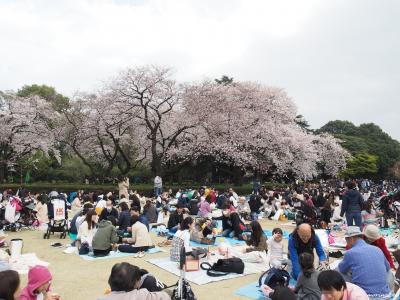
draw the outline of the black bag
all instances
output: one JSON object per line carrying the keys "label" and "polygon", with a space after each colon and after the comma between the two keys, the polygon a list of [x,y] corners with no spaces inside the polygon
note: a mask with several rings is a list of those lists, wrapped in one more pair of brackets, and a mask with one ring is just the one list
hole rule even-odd
{"label": "black bag", "polygon": [[207,275],[210,276],[215,277],[229,275],[227,274],[232,273],[243,274],[244,270],[244,265],[243,261],[239,258],[233,257],[234,258],[222,259],[218,259],[218,260],[212,267],[209,263],[205,262],[200,265],[203,270],[207,270]]}
{"label": "black bag", "polygon": [[179,282],[178,280],[177,287],[173,291],[171,298],[173,300],[197,300],[189,283],[184,279],[182,279],[182,287],[181,285],[182,291],[182,298],[180,297],[179,292]]}
{"label": "black bag", "polygon": [[271,288],[274,289],[279,286],[288,286],[289,284],[290,278],[291,278],[289,273],[285,270],[276,268],[270,268],[270,269],[262,274],[259,279],[259,286],[266,285],[267,285]]}

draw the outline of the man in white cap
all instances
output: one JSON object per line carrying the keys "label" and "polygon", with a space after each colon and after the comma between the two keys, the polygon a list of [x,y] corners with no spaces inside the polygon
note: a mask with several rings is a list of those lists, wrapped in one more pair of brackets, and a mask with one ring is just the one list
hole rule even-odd
{"label": "man in white cap", "polygon": [[349,226],[346,232],[345,237],[347,244],[350,249],[345,254],[342,262],[339,264],[338,269],[342,274],[347,275],[351,272],[351,282],[359,286],[365,290],[370,299],[390,299],[391,295],[387,280],[387,273],[390,269],[389,264],[381,250],[376,247],[367,244],[363,239],[363,235],[358,226]]}

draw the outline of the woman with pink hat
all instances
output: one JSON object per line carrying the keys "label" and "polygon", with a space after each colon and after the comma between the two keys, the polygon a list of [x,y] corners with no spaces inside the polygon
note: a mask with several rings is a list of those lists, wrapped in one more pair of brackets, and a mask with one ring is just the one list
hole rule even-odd
{"label": "woman with pink hat", "polygon": [[392,257],[386,245],[385,240],[382,236],[379,229],[376,225],[370,224],[365,227],[363,232],[364,238],[367,243],[375,246],[382,250],[383,253],[389,263],[390,267],[394,270],[396,270]]}

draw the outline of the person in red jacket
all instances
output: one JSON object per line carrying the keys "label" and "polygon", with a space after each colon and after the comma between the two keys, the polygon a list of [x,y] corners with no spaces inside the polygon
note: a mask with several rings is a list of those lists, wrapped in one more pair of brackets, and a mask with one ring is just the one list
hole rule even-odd
{"label": "person in red jacket", "polygon": [[385,243],[385,239],[382,236],[379,229],[376,225],[370,224],[371,225],[367,225],[364,229],[364,238],[366,242],[377,247],[381,249],[384,255],[389,263],[390,267],[394,270],[396,270],[394,263],[394,262],[388,249]]}

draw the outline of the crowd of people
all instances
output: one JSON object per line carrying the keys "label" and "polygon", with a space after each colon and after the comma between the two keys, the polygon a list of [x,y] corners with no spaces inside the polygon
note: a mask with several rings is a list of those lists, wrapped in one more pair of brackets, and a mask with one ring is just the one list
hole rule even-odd
{"label": "crowd of people", "polygon": [[[324,182],[318,184],[296,185],[282,189],[270,190],[263,186],[255,184],[249,197],[240,196],[231,188],[223,192],[211,187],[162,192],[162,178],[155,180],[155,198],[149,199],[134,191],[129,191],[126,179],[120,181],[118,193],[99,191],[94,192],[76,191],[68,195],[56,192],[32,194],[24,189],[19,190],[16,197],[11,190],[3,191],[2,202],[16,198],[21,201],[21,212],[30,205],[38,224],[48,222],[54,217],[52,199],[64,199],[66,207],[65,218],[70,217],[69,234],[80,255],[107,256],[112,250],[133,253],[138,257],[145,256],[146,251],[155,246],[150,233],[152,227],[159,236],[166,236],[165,243],[171,245],[170,256],[171,261],[180,261],[181,247],[185,247],[186,255],[198,258],[202,254],[207,254],[208,247],[191,247],[191,241],[206,245],[213,245],[217,235],[245,241],[245,246],[231,247],[224,243],[218,247],[219,254],[228,257],[238,257],[245,262],[258,263],[278,268],[288,267],[291,277],[298,283],[291,289],[280,287],[273,289],[267,285],[261,286],[264,295],[273,299],[318,299],[390,299],[393,289],[395,263],[380,231],[380,227],[388,227],[390,219],[397,225],[396,202],[399,198],[397,182],[384,182],[375,183],[369,180]],[[111,293],[99,299],[170,299],[169,295],[163,292],[161,287],[141,289],[143,270],[127,263],[114,265],[109,280]],[[29,271],[28,284],[19,296],[19,277],[16,272],[8,270],[0,272],[0,299],[60,299],[59,295],[50,292],[51,274],[46,267],[36,266]],[[335,270],[329,270],[327,253],[314,229],[318,228],[329,229],[329,225],[346,223],[345,239],[347,244],[343,259]],[[288,238],[288,247],[283,241],[283,229],[276,226],[272,231],[272,238],[267,238],[260,223],[262,219],[293,220],[297,225]],[[318,268],[313,267],[317,258]],[[6,223],[3,217],[2,225]]]}

